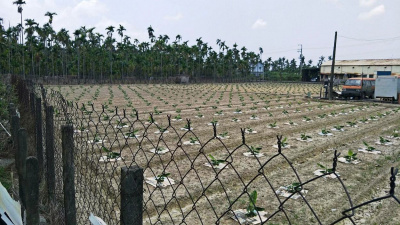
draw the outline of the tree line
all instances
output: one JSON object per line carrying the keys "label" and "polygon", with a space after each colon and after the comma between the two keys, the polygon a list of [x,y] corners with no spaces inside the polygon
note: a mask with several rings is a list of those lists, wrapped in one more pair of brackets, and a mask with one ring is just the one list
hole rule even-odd
{"label": "tree line", "polygon": [[[48,21],[41,26],[33,19],[22,20],[22,7],[26,2],[19,0],[14,2],[18,7],[18,11],[21,15],[21,23],[15,26],[5,27],[0,17],[0,73],[22,74],[27,77],[35,78],[46,77],[72,77],[80,79],[117,79],[132,78],[145,80],[156,79],[168,79],[177,75],[187,75],[194,79],[215,79],[226,78],[233,79],[253,77],[252,71],[257,63],[263,63],[265,70],[261,77],[277,77],[277,79],[291,79],[300,80],[299,69],[296,59],[289,60],[284,57],[274,60],[270,57],[263,61],[262,59],[263,49],[260,47],[258,52],[249,51],[246,47],[239,47],[236,43],[231,46],[227,46],[225,42],[217,38],[216,42],[218,49],[214,49],[200,38],[196,39],[196,43],[191,45],[178,34],[173,40],[167,35],[156,35],[154,30],[150,25],[147,29],[149,40],[141,42],[126,35],[124,26],[120,25],[116,27],[110,26],[106,28],[106,35],[96,32],[94,27],[88,28],[83,26],[72,32],[62,28],[57,31],[53,29],[53,18],[58,14],[51,12],[47,12]],[[303,69],[314,67],[310,59],[306,64],[304,56],[300,60]],[[317,67],[325,60],[321,55]]]}

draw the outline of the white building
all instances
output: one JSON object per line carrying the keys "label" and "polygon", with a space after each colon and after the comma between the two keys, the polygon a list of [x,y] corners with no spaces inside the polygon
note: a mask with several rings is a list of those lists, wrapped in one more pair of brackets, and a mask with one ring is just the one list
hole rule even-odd
{"label": "white building", "polygon": [[264,74],[264,65],[260,62],[256,63],[258,64],[252,65],[251,66],[251,74],[254,74],[256,76],[260,76]]}
{"label": "white building", "polygon": [[[378,76],[400,76],[400,59],[367,59],[363,60],[339,60],[335,61],[335,65],[334,72],[335,78],[342,79],[353,77],[362,76],[368,78],[375,78]],[[326,78],[331,74],[332,61],[327,61],[322,64],[320,72],[322,80]]]}

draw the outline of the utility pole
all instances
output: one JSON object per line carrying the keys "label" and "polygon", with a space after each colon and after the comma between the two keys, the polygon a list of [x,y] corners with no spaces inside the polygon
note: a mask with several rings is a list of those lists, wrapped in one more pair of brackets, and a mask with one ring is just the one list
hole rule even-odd
{"label": "utility pole", "polygon": [[334,73],[335,61],[336,47],[337,35],[337,31],[335,31],[335,37],[334,41],[333,56],[332,61],[331,72],[329,84],[329,100],[332,100],[333,98],[333,81]]}
{"label": "utility pole", "polygon": [[300,62],[300,66],[299,67],[300,69],[299,74],[301,77],[302,69],[302,57],[303,59],[302,50],[302,44],[299,44],[300,47],[301,48],[296,51],[300,53],[300,58],[299,56]]}

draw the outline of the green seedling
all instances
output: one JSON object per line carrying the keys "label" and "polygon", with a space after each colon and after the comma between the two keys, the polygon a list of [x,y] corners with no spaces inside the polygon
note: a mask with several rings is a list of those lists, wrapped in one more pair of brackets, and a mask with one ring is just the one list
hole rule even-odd
{"label": "green seedling", "polygon": [[355,122],[350,121],[346,122],[350,127],[354,127],[356,124],[356,122]]}
{"label": "green seedling", "polygon": [[138,130],[134,130],[134,131],[126,133],[125,134],[126,136],[132,138],[132,137],[136,137],[136,135],[138,132]]}
{"label": "green seedling", "polygon": [[103,116],[103,120],[106,121],[110,120],[109,119],[109,117],[110,116],[107,115]]}
{"label": "green seedling", "polygon": [[115,159],[119,157],[120,157],[120,153],[110,151],[110,150],[103,146],[102,149],[103,151],[107,153],[106,157],[109,159]]}
{"label": "green seedling", "polygon": [[386,143],[390,142],[390,141],[380,136],[379,138],[380,138],[379,142],[382,144],[386,144]]}
{"label": "green seedling", "polygon": [[173,118],[177,119],[175,120],[181,120],[182,118],[180,114],[179,114]]}
{"label": "green seedling", "polygon": [[311,139],[311,136],[309,136],[303,133],[302,135],[301,133],[301,140],[304,140]]}
{"label": "green seedling", "polygon": [[208,155],[210,158],[211,162],[213,166],[219,166],[220,163],[224,163],[226,161],[224,160],[217,159],[210,154]]}
{"label": "green seedling", "polygon": [[157,182],[157,184],[160,184],[164,182],[165,178],[166,178],[171,175],[169,174],[171,173],[166,173],[164,171],[161,175],[157,175],[155,178],[155,179]]}
{"label": "green seedling", "polygon": [[281,142],[281,146],[284,147],[288,146],[287,137],[285,137]]}
{"label": "green seedling", "polygon": [[194,144],[194,143],[198,142],[198,139],[196,138],[191,137],[190,139],[190,143]]}
{"label": "green seedling", "polygon": [[256,155],[260,153],[260,151],[262,148],[263,147],[258,147],[250,146],[249,150],[248,150],[252,155]]}
{"label": "green seedling", "polygon": [[247,213],[245,215],[250,218],[258,215],[258,212],[266,210],[264,208],[258,207],[256,206],[257,200],[257,191],[254,190],[251,194],[250,193],[248,205],[246,209]]}
{"label": "green seedling", "polygon": [[320,170],[321,173],[326,174],[334,172],[333,171],[333,169],[332,168],[328,168],[325,166],[319,163],[316,164],[323,170]]}
{"label": "green seedling", "polygon": [[370,146],[367,142],[363,141],[364,146],[365,146],[367,151],[372,151],[376,150],[374,147]]}
{"label": "green seedling", "polygon": [[341,130],[344,126],[339,125],[336,125],[335,124],[334,129],[339,130]]}
{"label": "green seedling", "polygon": [[221,137],[225,137],[228,136],[228,132],[225,132],[218,135]]}
{"label": "green seedling", "polygon": [[357,160],[357,156],[356,158],[357,153],[355,153],[350,149],[349,148],[347,155],[343,157],[345,158],[347,162],[351,162],[355,160]]}
{"label": "green seedling", "polygon": [[165,150],[166,149],[162,147],[158,147],[155,149],[155,153],[157,153],[161,152]]}
{"label": "green seedling", "polygon": [[291,184],[287,186],[286,185],[286,190],[290,193],[294,193],[299,192],[303,189],[302,186],[299,185],[301,184],[296,182]]}
{"label": "green seedling", "polygon": [[216,125],[218,122],[218,120],[215,120],[213,117],[213,119],[210,123],[214,125]]}
{"label": "green seedling", "polygon": [[321,130],[321,133],[325,135],[327,135],[327,134],[331,133],[328,129],[327,131],[325,127],[324,129]]}
{"label": "green seedling", "polygon": [[268,125],[272,128],[273,128],[277,127],[276,122],[277,124],[276,120],[274,123]]}
{"label": "green seedling", "polygon": [[311,119],[309,117],[305,116],[303,117],[305,121],[311,121]]}

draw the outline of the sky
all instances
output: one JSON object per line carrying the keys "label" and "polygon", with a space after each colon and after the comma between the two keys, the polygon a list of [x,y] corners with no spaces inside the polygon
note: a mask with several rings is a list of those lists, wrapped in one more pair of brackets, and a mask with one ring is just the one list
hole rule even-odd
{"label": "sky", "polygon": [[[241,0],[88,0],[25,0],[26,4],[23,8],[23,19],[30,18],[42,25],[48,21],[48,17],[43,15],[47,12],[53,12],[57,13],[53,20],[53,26],[56,31],[62,28],[69,30],[70,35],[82,26],[87,28],[96,27],[95,32],[106,34],[105,28],[111,25],[117,27],[121,24],[126,28],[125,35],[131,36],[131,40],[148,41],[147,28],[151,25],[155,32],[155,36],[168,35],[171,43],[179,33],[182,37],[182,41],[189,41],[188,45],[194,45],[200,37],[217,51],[219,49],[216,43],[217,38],[223,41],[230,47],[236,42],[240,49],[243,45],[250,51],[259,52],[259,47],[263,49],[262,60],[271,57],[274,61],[280,57],[298,60],[300,53],[298,52],[301,46],[306,60],[312,59],[314,66],[322,55],[326,57],[332,55],[335,31],[338,33],[336,56],[336,60],[355,59],[385,59],[400,58],[400,0]],[[20,22],[20,15],[17,11],[17,6],[12,4],[13,0],[0,0],[0,16],[3,20],[4,26],[14,26]]]}

